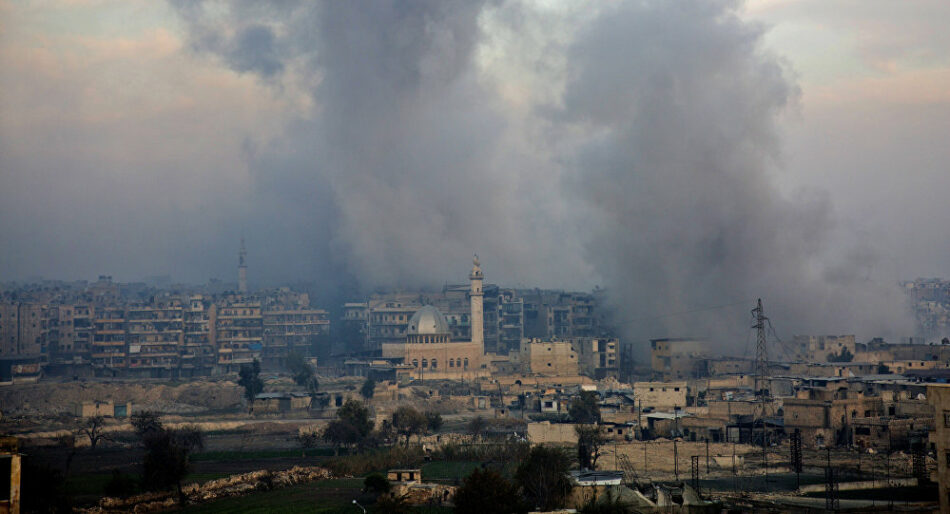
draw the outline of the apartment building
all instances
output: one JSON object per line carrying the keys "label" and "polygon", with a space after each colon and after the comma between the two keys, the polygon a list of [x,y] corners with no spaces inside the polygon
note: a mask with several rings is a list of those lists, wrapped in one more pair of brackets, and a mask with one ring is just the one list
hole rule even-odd
{"label": "apartment building", "polygon": [[200,295],[196,295],[189,298],[187,307],[183,308],[182,314],[183,330],[183,337],[180,356],[180,376],[198,376],[211,374],[215,366],[217,360],[215,340],[216,333],[212,323],[212,304]]}
{"label": "apartment building", "polygon": [[94,311],[93,330],[93,338],[90,351],[90,360],[94,368],[101,370],[107,370],[114,375],[124,371],[127,367],[127,349],[125,308],[121,306],[107,305],[109,306],[97,306]]}
{"label": "apartment building", "polygon": [[235,372],[239,369],[241,364],[247,364],[261,359],[263,347],[263,316],[260,302],[254,302],[239,300],[225,302],[214,310],[212,316],[218,360],[217,361],[217,371],[223,373]]}
{"label": "apartment building", "polygon": [[598,380],[602,379],[608,376],[617,376],[619,369],[620,358],[619,360],[620,344],[619,339],[613,338],[575,338],[571,340],[571,344],[578,356],[579,368],[581,373]]}
{"label": "apartment building", "polygon": [[153,300],[147,303],[137,303],[129,305],[126,310],[126,339],[128,346],[128,366],[129,375],[134,376],[158,378],[176,375],[180,364],[180,349],[184,341],[184,311],[181,301],[175,298]]}
{"label": "apartment building", "polygon": [[266,366],[281,367],[290,353],[296,353],[302,355],[317,354],[315,346],[321,342],[321,336],[328,335],[330,323],[327,311],[316,309],[299,309],[297,310],[284,310],[264,311],[262,316],[263,326],[263,339],[262,364]]}

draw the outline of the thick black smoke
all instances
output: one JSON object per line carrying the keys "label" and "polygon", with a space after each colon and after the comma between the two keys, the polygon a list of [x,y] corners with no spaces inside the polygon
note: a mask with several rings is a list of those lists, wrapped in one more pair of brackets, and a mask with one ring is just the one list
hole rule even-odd
{"label": "thick black smoke", "polygon": [[[465,259],[477,249],[492,279],[511,284],[582,287],[596,280],[607,289],[620,320],[637,319],[623,325],[629,337],[692,335],[728,340],[742,333],[754,298],[762,296],[774,319],[790,331],[896,333],[909,331],[897,285],[873,281],[874,253],[835,224],[829,199],[821,194],[785,196],[774,185],[781,149],[775,129],[780,115],[794,104],[799,93],[782,59],[761,50],[762,29],[739,18],[740,4],[729,1],[631,1],[557,10],[519,3],[432,0],[415,2],[249,2],[224,5],[182,4],[179,8],[194,50],[219,57],[222,64],[272,83],[274,94],[301,87],[312,97],[314,109],[288,125],[284,140],[259,143],[251,158],[262,188],[298,207],[309,194],[318,205],[288,209],[288,216],[313,220],[314,232],[326,235],[338,263],[366,285],[427,285],[463,277]],[[742,308],[680,316],[654,316],[744,301]]]}

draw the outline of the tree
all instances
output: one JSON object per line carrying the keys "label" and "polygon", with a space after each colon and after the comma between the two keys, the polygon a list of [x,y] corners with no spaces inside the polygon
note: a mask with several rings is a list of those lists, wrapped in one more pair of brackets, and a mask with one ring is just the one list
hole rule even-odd
{"label": "tree", "polygon": [[370,492],[377,494],[377,495],[387,493],[391,490],[391,483],[385,476],[380,473],[373,473],[364,478],[364,490]]}
{"label": "tree", "polygon": [[142,443],[145,449],[142,466],[142,486],[150,490],[159,490],[166,489],[176,486],[179,494],[180,503],[185,504],[185,498],[180,481],[189,473],[191,466],[190,455],[193,451],[203,449],[203,435],[197,427],[192,426],[179,429],[162,429],[147,432],[142,438]]}
{"label": "tree", "polygon": [[374,506],[374,512],[378,512],[382,514],[410,514],[415,511],[409,502],[407,493],[403,495],[397,496],[384,495],[379,498]]}
{"label": "tree", "polygon": [[541,446],[537,446],[531,449],[527,457],[519,466],[515,475],[515,479],[522,489],[530,507],[534,507],[540,510],[556,510],[563,507],[572,487],[567,474],[571,461],[570,457],[560,449]]}
{"label": "tree", "polygon": [[497,471],[486,469],[475,469],[463,482],[454,496],[455,510],[456,514],[478,514],[489,512],[504,514],[521,513],[527,510],[523,505],[516,485],[502,477]]}
{"label": "tree", "polygon": [[103,416],[95,416],[87,419],[85,423],[82,424],[78,430],[78,433],[88,438],[92,449],[95,449],[100,441],[105,439],[109,439],[104,432],[105,420]]}
{"label": "tree", "polygon": [[572,420],[577,423],[590,424],[600,423],[599,394],[593,391],[581,391],[580,395],[573,398],[569,408],[569,414]]}
{"label": "tree", "polygon": [[443,420],[440,414],[436,412],[432,411],[427,411],[423,414],[427,421],[425,429],[425,433],[431,433],[438,432],[443,425]]}
{"label": "tree", "polygon": [[141,438],[151,432],[163,430],[164,428],[161,422],[159,413],[151,411],[140,411],[132,415],[131,419],[131,423],[137,435]]}
{"label": "tree", "polygon": [[602,497],[592,496],[579,511],[580,514],[636,514],[638,511],[632,505],[617,498],[608,490],[606,495]]}
{"label": "tree", "polygon": [[356,400],[348,400],[337,412],[337,419],[329,423],[323,433],[324,440],[335,444],[338,448],[345,445],[361,445],[372,430],[372,425],[368,411],[362,403]]}
{"label": "tree", "polygon": [[375,388],[375,381],[372,380],[372,378],[367,378],[364,382],[360,390],[360,394],[364,398],[368,400],[374,396]]}
{"label": "tree", "polygon": [[392,420],[393,427],[398,434],[406,437],[406,446],[408,446],[411,435],[422,434],[428,425],[428,420],[424,414],[409,406],[401,406],[393,413]]}
{"label": "tree", "polygon": [[842,348],[838,354],[830,353],[827,356],[827,362],[851,362],[854,356],[853,355],[848,348]]}
{"label": "tree", "polygon": [[259,378],[260,370],[260,362],[255,358],[251,364],[242,364],[239,371],[239,377],[238,384],[245,389],[245,396],[251,407],[256,396],[262,392],[264,387],[263,381]]}
{"label": "tree", "polygon": [[480,415],[474,418],[468,423],[467,428],[467,432],[476,440],[480,438],[484,434],[487,424],[485,418]]}
{"label": "tree", "polygon": [[305,387],[311,395],[316,393],[319,387],[319,383],[312,367],[301,354],[292,351],[287,358],[287,367],[290,372],[295,383],[299,386]]}
{"label": "tree", "polygon": [[596,469],[596,463],[601,454],[600,451],[607,441],[603,428],[597,425],[579,425],[575,427],[575,431],[578,437],[578,446],[577,446],[579,466],[583,469]]}

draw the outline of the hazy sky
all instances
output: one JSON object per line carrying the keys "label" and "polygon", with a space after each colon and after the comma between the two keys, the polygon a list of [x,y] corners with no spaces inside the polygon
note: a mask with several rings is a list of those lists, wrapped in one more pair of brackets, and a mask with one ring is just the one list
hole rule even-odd
{"label": "hazy sky", "polygon": [[118,0],[0,1],[0,281],[38,276],[73,279],[108,273],[123,281],[167,273],[177,280],[233,279],[238,239],[246,236],[252,284],[309,278],[331,284],[348,273],[364,285],[431,285],[464,280],[472,252],[479,251],[489,280],[512,285],[611,289],[619,306],[634,312],[658,312],[771,295],[791,319],[848,331],[814,312],[887,310],[883,292],[899,279],[950,275],[950,32],[950,3],[942,0],[649,1],[605,2],[530,0],[407,2],[171,2]]}

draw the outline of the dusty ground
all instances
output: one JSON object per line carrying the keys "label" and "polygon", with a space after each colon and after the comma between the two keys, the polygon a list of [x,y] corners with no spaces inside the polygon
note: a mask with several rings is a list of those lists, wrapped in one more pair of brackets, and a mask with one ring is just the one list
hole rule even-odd
{"label": "dusty ground", "polygon": [[132,402],[135,409],[154,410],[169,414],[191,414],[234,410],[243,407],[242,390],[234,381],[209,379],[182,383],[168,382],[129,381],[91,381],[45,382],[7,386],[0,388],[0,409],[5,419],[25,417],[50,417],[72,412],[77,404],[86,401],[99,401]]}

